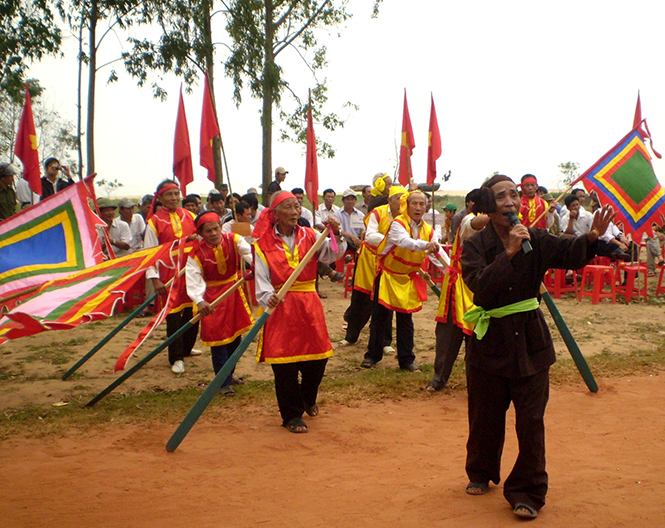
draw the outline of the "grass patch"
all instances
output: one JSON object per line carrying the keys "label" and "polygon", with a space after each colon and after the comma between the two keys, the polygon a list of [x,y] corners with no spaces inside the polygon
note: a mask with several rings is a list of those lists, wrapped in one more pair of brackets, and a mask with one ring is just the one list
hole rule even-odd
{"label": "grass patch", "polygon": [[[84,406],[95,394],[88,386],[79,384],[74,387],[75,394],[67,406],[61,407],[28,405],[17,409],[9,409],[0,415],[0,439],[16,436],[38,437],[69,434],[70,430],[83,431],[97,430],[120,425],[149,425],[154,422],[178,425],[209,383],[202,379],[197,386],[178,390],[166,390],[156,385],[145,391],[126,394],[111,394],[91,408]],[[431,378],[432,366],[425,366],[423,373],[408,373],[393,366],[365,369],[343,364],[343,368],[329,369],[321,385],[320,402],[355,407],[364,402],[394,401],[404,399],[425,399],[430,397],[423,389]],[[586,359],[596,379],[655,373],[665,370],[665,342],[655,351],[638,350],[629,354],[603,353]],[[235,397],[216,397],[206,411],[206,417],[214,419],[235,412],[241,412],[244,406],[250,405],[272,409],[276,408],[273,381],[246,381],[244,385],[236,387]],[[557,386],[580,384],[581,377],[572,359],[567,358],[557,361],[551,369],[551,384]],[[463,395],[466,389],[464,364],[460,357],[455,365],[446,390]],[[21,374],[0,368],[0,379],[14,379]]]}

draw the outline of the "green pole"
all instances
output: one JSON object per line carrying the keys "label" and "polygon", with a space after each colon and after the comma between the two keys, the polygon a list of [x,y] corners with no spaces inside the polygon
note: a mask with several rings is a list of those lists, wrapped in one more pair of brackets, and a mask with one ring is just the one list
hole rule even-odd
{"label": "green pole", "polygon": [[153,302],[157,296],[156,292],[126,318],[99,342],[85,355],[74,365],[66,372],[63,375],[61,379],[66,380],[77,370],[103,347],[145,308]]}
{"label": "green pole", "polygon": [[[273,308],[268,308],[261,316],[242,341],[236,350],[201,395],[168,441],[166,447],[168,452],[175,451],[210,403],[222,384],[246,349],[273,311]],[[330,229],[326,227],[314,244],[309,250],[287,280],[276,295],[281,301],[305,267],[325,240]]]}
{"label": "green pole", "polygon": [[[124,373],[86,404],[86,407],[90,407],[99,401],[130,377],[152,359],[160,352],[196,323],[201,318],[201,314],[199,313],[186,323],[171,336],[139,361],[131,368]],[[210,304],[214,308],[232,293],[241,285],[246,281],[243,277]]]}
{"label": "green pole", "polygon": [[577,367],[589,390],[594,393],[598,392],[598,386],[591,371],[574,338],[554,302],[548,291],[541,287],[541,294],[564,341]]}

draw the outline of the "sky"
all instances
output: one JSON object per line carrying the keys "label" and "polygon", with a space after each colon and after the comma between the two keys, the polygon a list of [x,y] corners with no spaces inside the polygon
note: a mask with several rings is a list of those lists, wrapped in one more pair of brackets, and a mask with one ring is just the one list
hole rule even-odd
{"label": "sky", "polygon": [[[442,191],[463,192],[478,186],[496,170],[517,180],[525,173],[534,173],[542,185],[560,189],[559,163],[578,162],[583,172],[631,130],[638,90],[656,150],[665,151],[665,73],[663,66],[665,2],[648,0],[633,5],[613,0],[564,0],[555,2],[507,1],[454,2],[439,0],[384,1],[378,19],[370,18],[371,1],[350,0],[349,9],[355,16],[344,26],[318,36],[327,45],[329,66],[319,75],[328,79],[329,109],[346,119],[345,127],[331,134],[315,123],[315,131],[337,150],[334,159],[319,158],[319,188],[333,187],[339,194],[350,185],[369,184],[375,172],[396,172],[405,89],[416,143],[411,162],[416,182],[425,182],[430,98],[434,98],[444,152],[436,164]],[[152,191],[161,180],[172,175],[173,143],[180,80],[170,76],[163,80],[170,97],[164,102],[153,99],[149,88],[140,88],[117,64],[120,82],[104,85],[109,70],[101,70],[98,79],[95,135],[98,178],[116,179],[124,185],[112,197],[139,196]],[[246,94],[239,108],[232,102],[232,81],[223,78],[221,63],[217,67],[215,94],[232,189],[241,194],[261,183],[261,150],[260,103]],[[46,88],[45,102],[75,123],[76,81],[75,41],[67,39],[64,59],[49,59],[34,65],[29,72]],[[187,192],[207,193],[212,187],[205,169],[197,165],[202,94],[201,84],[184,97],[193,153],[195,180]],[[305,168],[305,147],[278,141],[280,122],[275,123],[273,137],[273,168],[280,165],[290,171],[282,188],[303,187]],[[293,89],[304,99],[313,82],[309,71],[291,50],[280,58]],[[100,64],[116,55],[123,38],[113,36],[100,47]],[[665,162],[654,159],[655,174],[664,182]],[[359,106],[358,112],[342,108],[347,100]],[[441,176],[450,170],[451,178],[444,183]],[[222,48],[216,60],[225,60]]]}

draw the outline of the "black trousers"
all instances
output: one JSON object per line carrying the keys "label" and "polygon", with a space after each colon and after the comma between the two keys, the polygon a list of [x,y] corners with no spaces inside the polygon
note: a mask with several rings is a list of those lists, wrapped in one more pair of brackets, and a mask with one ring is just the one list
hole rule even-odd
{"label": "black trousers", "polygon": [[[324,374],[328,358],[325,359],[290,363],[271,364],[275,380],[275,388],[278,404],[283,425],[295,418],[301,418],[305,410],[305,406],[311,407],[317,403],[318,389]],[[299,373],[301,378],[299,382]]]}
{"label": "black trousers", "polygon": [[[347,328],[345,338],[349,343],[353,343],[357,342],[360,333],[370,319],[372,314],[372,304],[371,295],[354,289],[352,292],[350,305],[345,312],[344,319],[347,323]],[[384,335],[383,346],[389,346],[392,341],[392,315],[390,320],[384,328]]]}
{"label": "black trousers", "polygon": [[[381,273],[376,279],[370,326],[370,334],[367,351],[364,358],[376,362],[381,361],[383,354],[384,338],[386,331],[386,326],[391,327],[393,311],[385,307],[378,302]],[[416,360],[413,352],[414,344],[414,327],[411,313],[395,312],[396,320],[396,333],[397,357],[400,368],[406,368]]]}
{"label": "black trousers", "polygon": [[[189,356],[196,342],[199,326],[199,322],[197,322],[193,325],[168,346],[169,362],[172,366],[176,361],[185,359],[184,357]],[[170,337],[186,323],[192,319],[193,315],[192,307],[184,309],[177,313],[167,315],[166,322],[167,336]]]}
{"label": "black trousers", "polygon": [[448,307],[447,319],[446,323],[437,322],[435,329],[436,343],[435,351],[434,374],[432,379],[429,384],[437,390],[444,388],[448,382],[451,372],[460,350],[462,342],[468,339],[461,328],[453,323],[452,304],[452,292]]}
{"label": "black trousers", "polygon": [[500,466],[505,437],[505,416],[512,400],[515,409],[516,428],[519,450],[516,462],[504,485],[504,496],[513,507],[517,503],[525,503],[538,510],[544,505],[548,486],[548,476],[546,471],[545,452],[544,414],[549,394],[549,369],[527,377],[519,378],[506,378],[486,373],[476,367],[467,364],[469,436],[467,444],[466,472],[471,482],[482,483],[491,481],[498,485],[500,481]]}

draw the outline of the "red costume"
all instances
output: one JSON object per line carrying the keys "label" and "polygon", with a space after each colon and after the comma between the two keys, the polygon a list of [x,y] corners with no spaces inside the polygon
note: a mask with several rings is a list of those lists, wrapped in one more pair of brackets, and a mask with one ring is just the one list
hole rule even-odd
{"label": "red costume", "polygon": [[[239,280],[238,268],[241,258],[237,250],[237,243],[241,235],[222,233],[221,243],[214,248],[204,241],[199,241],[191,253],[189,258],[194,260],[201,270],[202,276],[206,284],[206,289],[203,297],[206,302],[211,303]],[[218,305],[213,313],[201,319],[201,339],[204,345],[212,347],[223,345],[231,342],[251,328],[252,324],[251,311],[242,288],[238,288],[235,292]]]}
{"label": "red costume", "polygon": [[[549,207],[548,203],[538,196],[532,198],[522,195],[521,200],[520,214],[521,218],[521,223],[526,226],[542,228],[547,230],[546,221],[546,215],[544,213]],[[534,221],[540,216],[540,220],[534,224]]]}

